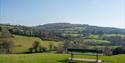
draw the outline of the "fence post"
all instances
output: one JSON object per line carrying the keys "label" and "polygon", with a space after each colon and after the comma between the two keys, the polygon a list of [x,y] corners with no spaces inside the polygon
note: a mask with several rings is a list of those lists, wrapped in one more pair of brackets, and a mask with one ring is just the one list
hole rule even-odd
{"label": "fence post", "polygon": [[74,56],[71,50],[71,59],[72,61]]}
{"label": "fence post", "polygon": [[96,63],[98,63],[98,53],[97,51],[96,59]]}

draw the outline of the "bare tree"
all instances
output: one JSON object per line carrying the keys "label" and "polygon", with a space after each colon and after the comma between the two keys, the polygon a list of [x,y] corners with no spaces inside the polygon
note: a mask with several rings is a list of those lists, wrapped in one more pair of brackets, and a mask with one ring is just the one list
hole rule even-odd
{"label": "bare tree", "polygon": [[67,52],[67,50],[70,46],[70,41],[68,40],[64,40],[63,48],[64,48],[66,54]]}
{"label": "bare tree", "polygon": [[63,45],[64,46],[61,42],[57,48],[56,53],[63,53],[64,51]]}
{"label": "bare tree", "polygon": [[112,48],[107,46],[105,48],[104,46],[103,53],[104,55],[108,56],[112,55]]}
{"label": "bare tree", "polygon": [[6,28],[2,28],[1,31],[0,44],[0,53],[11,53],[12,51],[13,43],[11,39],[11,34]]}

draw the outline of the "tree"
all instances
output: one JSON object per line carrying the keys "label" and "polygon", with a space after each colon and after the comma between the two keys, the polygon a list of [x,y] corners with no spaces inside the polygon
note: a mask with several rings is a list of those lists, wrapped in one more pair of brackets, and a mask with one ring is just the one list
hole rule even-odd
{"label": "tree", "polygon": [[11,34],[6,28],[2,28],[1,31],[0,44],[0,53],[11,53],[12,51],[13,43],[11,39]]}
{"label": "tree", "polygon": [[84,38],[78,37],[80,38],[75,38],[72,43],[71,47],[74,48],[86,48],[87,46],[88,45],[84,42]]}
{"label": "tree", "polygon": [[56,53],[63,53],[64,51],[63,45],[64,47],[64,45],[60,43],[58,47],[57,48]]}
{"label": "tree", "polygon": [[38,41],[34,41],[34,44],[33,42],[32,47],[35,51],[36,52],[38,52],[38,50],[40,47],[40,42]]}
{"label": "tree", "polygon": [[65,51],[66,54],[67,52],[67,50],[70,46],[70,41],[69,40],[65,40],[63,46],[63,47]]}
{"label": "tree", "polygon": [[103,53],[104,55],[108,56],[112,55],[112,48],[106,46],[105,48],[104,46]]}
{"label": "tree", "polygon": [[33,43],[31,48],[29,48],[29,53],[36,52],[45,52],[46,50],[46,48],[41,46],[40,42],[38,41],[34,41],[34,43]]}
{"label": "tree", "polygon": [[121,54],[125,54],[125,47],[118,47],[114,49],[113,52],[114,55]]}
{"label": "tree", "polygon": [[2,29],[2,27],[0,27],[0,32]]}
{"label": "tree", "polygon": [[52,50],[53,48],[53,43],[49,43],[48,47],[49,45],[49,50]]}

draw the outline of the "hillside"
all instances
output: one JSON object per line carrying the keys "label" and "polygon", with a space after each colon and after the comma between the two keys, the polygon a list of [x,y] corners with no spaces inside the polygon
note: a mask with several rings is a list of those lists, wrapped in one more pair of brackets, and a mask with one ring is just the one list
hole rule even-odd
{"label": "hillside", "polygon": [[95,26],[84,24],[77,24],[63,23],[49,23],[51,24],[47,24],[36,26],[35,25],[35,29],[48,30],[48,31],[59,32],[65,33],[78,34],[88,34],[86,33],[91,34],[102,34],[100,33],[107,34],[112,34],[116,33],[121,34],[125,34],[125,29],[122,29],[110,27],[103,27]]}
{"label": "hillside", "polygon": [[13,41],[15,46],[13,50],[13,53],[20,53],[27,52],[30,47],[32,47],[32,45],[34,41],[38,41],[42,43],[40,44],[44,47],[48,48],[49,43],[51,43],[55,46],[57,47],[60,42],[50,41],[44,41],[39,38],[35,37],[29,37],[25,36],[13,35],[15,37],[12,38],[12,42]]}
{"label": "hillside", "polygon": [[83,33],[87,34],[85,33],[96,34],[103,34],[101,33],[106,34],[125,34],[125,29],[116,28],[112,27],[106,27],[94,26],[86,24],[77,24],[63,23],[51,23],[42,25],[34,26],[30,27],[28,26],[16,25],[4,24],[0,24],[0,27],[5,27],[10,29],[14,29],[12,28],[17,29],[25,30],[30,31],[28,30],[32,31],[30,30],[35,31],[41,31],[39,30],[44,31],[49,31],[59,33],[66,33],[81,34],[85,34]]}
{"label": "hillside", "polygon": [[95,40],[100,42],[103,41],[109,41],[112,45],[116,46],[123,45],[124,47],[125,41],[125,29],[116,28],[106,27],[93,26],[84,24],[78,24],[62,23],[51,23],[47,24],[41,25],[30,27],[18,25],[1,24],[0,23],[0,28],[6,28],[13,34],[27,36],[31,36],[38,37],[43,40],[55,41],[59,41],[70,40],[71,42],[71,38],[73,40],[74,38],[74,40],[78,38],[83,37],[84,39],[88,39],[93,41],[93,39],[95,39],[94,41],[95,43]]}
{"label": "hillside", "polygon": [[39,37],[44,40],[54,40],[58,41],[66,39],[67,36],[80,37],[84,37],[88,36],[92,34],[100,35],[105,34],[121,34],[125,35],[125,29],[116,28],[106,27],[93,26],[84,24],[78,24],[62,23],[49,23],[51,24],[46,24],[37,26],[27,27],[29,26],[14,25],[4,24],[0,24],[0,29],[1,27],[6,28],[8,28],[11,33],[19,35],[31,36],[35,36]]}

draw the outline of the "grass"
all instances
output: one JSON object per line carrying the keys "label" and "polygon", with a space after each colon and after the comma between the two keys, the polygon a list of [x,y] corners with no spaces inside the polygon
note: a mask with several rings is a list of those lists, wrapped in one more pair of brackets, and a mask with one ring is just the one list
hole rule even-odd
{"label": "grass", "polygon": [[64,31],[63,35],[64,34],[70,34],[68,33],[73,34],[79,34],[80,31],[81,33],[84,29],[84,27],[72,27],[70,28],[60,29]]}
{"label": "grass", "polygon": [[[65,59],[69,58],[71,56],[68,54],[61,54],[47,53],[37,53],[35,54],[1,54],[0,57],[0,63],[65,63]],[[122,55],[108,56],[101,56],[98,58],[102,60],[106,63],[125,63],[124,57],[125,59],[125,54],[120,54]],[[97,57],[94,56],[80,55],[76,55],[75,57],[82,58],[87,58],[92,59]],[[84,63],[83,61],[82,63]]]}
{"label": "grass", "polygon": [[44,47],[48,48],[49,43],[52,43],[54,47],[55,46],[58,46],[59,42],[60,43],[62,42],[49,41],[44,41],[39,38],[35,37],[30,37],[24,36],[14,35],[14,39],[13,37],[12,40],[15,46],[13,49],[13,53],[17,53],[26,52],[28,51],[28,48],[32,47],[32,43],[35,41],[38,41],[42,43],[40,44]]}
{"label": "grass", "polygon": [[125,37],[125,34],[105,34],[102,36],[108,36],[106,37],[114,36],[118,36]]}
{"label": "grass", "polygon": [[122,47],[120,46],[90,46],[87,48],[91,49],[102,48],[108,47],[109,48],[114,49],[118,47]]}
{"label": "grass", "polygon": [[86,38],[94,39],[98,39],[99,38],[98,35],[97,35],[91,34],[93,35],[90,35]]}
{"label": "grass", "polygon": [[10,55],[12,54],[6,55],[0,55],[0,63],[63,63],[63,60],[67,58],[68,58],[69,55],[63,54],[56,54],[44,53],[40,53],[42,54],[39,53],[37,54],[14,54]]}
{"label": "grass", "polygon": [[72,37],[83,36],[80,34],[76,34],[66,33],[62,35],[65,36],[74,36]]}
{"label": "grass", "polygon": [[[125,59],[125,54],[121,54],[123,55],[119,55],[109,56],[99,56],[99,59],[103,61],[105,62],[103,63],[125,63],[124,57]],[[81,56],[83,55],[78,55],[75,57],[82,58],[80,57],[86,58],[90,58],[95,59],[97,57],[91,56],[86,56],[88,55]]]}
{"label": "grass", "polygon": [[[102,37],[107,37],[116,36],[125,37],[125,34],[103,34]],[[90,35],[86,38],[93,39],[99,39],[101,37],[97,34],[92,34]]]}

